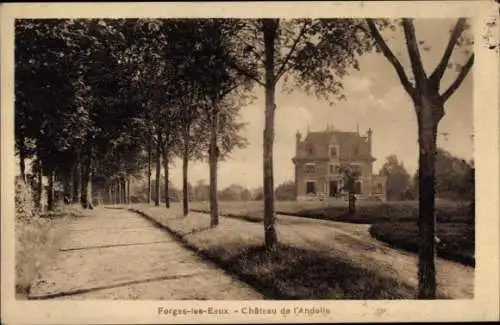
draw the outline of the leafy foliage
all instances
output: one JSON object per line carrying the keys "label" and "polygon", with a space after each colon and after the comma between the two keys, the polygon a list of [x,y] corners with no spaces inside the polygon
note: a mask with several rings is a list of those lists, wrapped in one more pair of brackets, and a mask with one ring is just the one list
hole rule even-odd
{"label": "leafy foliage", "polygon": [[399,161],[395,155],[390,155],[392,156],[388,156],[386,161],[382,167],[379,173],[381,176],[385,176],[387,180],[386,185],[386,194],[388,200],[404,200],[409,198],[411,190],[410,175],[406,170],[402,162]]}
{"label": "leafy foliage", "polygon": [[20,178],[16,178],[15,187],[15,200],[16,218],[16,222],[21,222],[28,223],[38,216],[38,212],[35,207],[33,200],[33,196],[31,188],[29,187],[27,183],[23,182]]}
{"label": "leafy foliage", "polygon": [[296,199],[295,190],[295,182],[291,181],[286,181],[278,186],[275,191],[275,196],[277,200],[282,201],[293,201]]}
{"label": "leafy foliage", "polygon": [[[16,147],[22,160],[33,157],[35,162],[41,160],[45,176],[56,172],[56,180],[74,178],[74,166],[85,175],[91,172],[106,177],[106,186],[131,176],[140,177],[147,160],[146,144],[149,139],[159,144],[167,157],[180,154],[182,126],[188,127],[190,159],[202,159],[208,142],[204,113],[213,103],[208,99],[213,96],[213,72],[220,67],[220,60],[223,43],[212,44],[216,32],[228,39],[227,34],[231,32],[231,22],[207,20],[115,19],[52,19],[48,20],[16,20]],[[235,147],[243,147],[246,141],[238,133],[244,125],[236,120],[239,105],[243,103],[234,97],[226,100],[221,113],[219,131],[223,158]],[[222,90],[228,93],[233,75],[225,74],[221,80]],[[245,79],[239,84],[249,86]],[[207,58],[206,52],[213,54]]]}

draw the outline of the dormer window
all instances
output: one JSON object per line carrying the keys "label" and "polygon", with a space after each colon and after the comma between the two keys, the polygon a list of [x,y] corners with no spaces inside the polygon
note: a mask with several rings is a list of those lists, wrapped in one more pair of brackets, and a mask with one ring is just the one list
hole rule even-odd
{"label": "dormer window", "polygon": [[329,149],[329,157],[332,158],[338,158],[338,146],[330,146]]}
{"label": "dormer window", "polygon": [[311,145],[308,145],[306,151],[307,149],[307,154],[309,155],[313,155],[313,149]]}

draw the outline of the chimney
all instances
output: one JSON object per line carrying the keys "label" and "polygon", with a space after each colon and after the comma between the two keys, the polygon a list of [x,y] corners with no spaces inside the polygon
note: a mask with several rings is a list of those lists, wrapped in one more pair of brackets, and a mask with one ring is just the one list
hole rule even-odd
{"label": "chimney", "polygon": [[298,152],[299,147],[301,139],[301,135],[299,131],[297,131],[296,136],[296,152]]}
{"label": "chimney", "polygon": [[367,140],[369,147],[370,152],[371,154],[372,137],[373,131],[370,127],[367,132]]}

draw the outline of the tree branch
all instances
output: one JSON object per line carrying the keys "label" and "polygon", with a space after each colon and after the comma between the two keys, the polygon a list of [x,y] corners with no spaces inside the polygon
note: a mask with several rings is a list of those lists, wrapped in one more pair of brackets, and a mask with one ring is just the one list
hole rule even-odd
{"label": "tree branch", "polygon": [[227,95],[237,88],[240,85],[235,85],[231,87],[220,93],[219,98],[221,100]]}
{"label": "tree branch", "polygon": [[456,79],[449,87],[440,97],[443,103],[447,101],[459,87],[467,75],[471,68],[473,64],[474,60],[474,54],[472,54],[465,65],[461,70],[459,74]]}
{"label": "tree branch", "polygon": [[393,66],[397,73],[404,88],[413,99],[415,89],[407,77],[403,67],[385,42],[372,19],[367,19],[368,25],[371,33],[381,50],[384,55]]}
{"label": "tree branch", "polygon": [[291,48],[276,75],[276,82],[278,82],[278,81],[284,73],[285,72],[285,68],[295,50],[295,49],[299,42],[302,37],[307,30],[307,20],[306,20],[303,25],[299,34],[295,40]]}
{"label": "tree branch", "polygon": [[238,73],[256,82],[262,86],[265,86],[265,84],[257,77],[251,74],[247,71],[246,70],[239,67],[235,64],[232,62],[228,62],[229,66],[233,69]]}
{"label": "tree branch", "polygon": [[435,69],[429,78],[432,82],[437,83],[441,80],[447,67],[449,60],[453,52],[454,48],[457,43],[458,39],[462,33],[465,29],[466,25],[466,18],[460,18],[457,22],[451,35],[443,56]]}
{"label": "tree branch", "polygon": [[415,79],[417,88],[425,81],[427,77],[422,65],[420,53],[416,39],[415,30],[412,20],[405,18],[403,21],[403,27],[407,45],[407,48],[411,64],[411,66]]}

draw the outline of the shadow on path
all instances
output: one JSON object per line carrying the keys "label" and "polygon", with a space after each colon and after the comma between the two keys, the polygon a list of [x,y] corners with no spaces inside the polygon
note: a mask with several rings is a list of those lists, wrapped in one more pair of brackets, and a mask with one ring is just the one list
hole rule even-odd
{"label": "shadow on path", "polygon": [[99,286],[89,288],[73,290],[64,292],[60,292],[39,296],[30,296],[28,300],[40,300],[51,299],[74,295],[82,294],[101,290],[110,289],[137,284],[166,280],[170,280],[182,278],[191,277],[204,274],[208,272],[196,272],[196,273],[177,275],[162,276],[151,278],[131,281],[114,284],[111,285]]}

